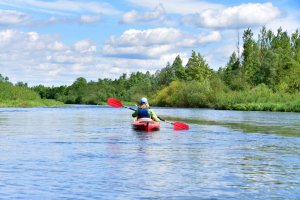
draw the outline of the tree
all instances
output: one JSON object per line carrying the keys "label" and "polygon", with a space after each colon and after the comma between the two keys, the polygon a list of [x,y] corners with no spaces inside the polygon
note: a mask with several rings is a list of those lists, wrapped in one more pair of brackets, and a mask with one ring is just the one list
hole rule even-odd
{"label": "tree", "polygon": [[2,74],[0,74],[0,82],[10,83],[9,82],[9,78],[7,77],[2,76]]}
{"label": "tree", "polygon": [[243,38],[243,43],[244,41],[243,47],[244,49],[242,55],[243,60],[242,65],[242,69],[243,79],[251,85],[256,85],[256,79],[255,74],[256,76],[260,65],[259,56],[259,49],[257,44],[254,40],[253,38],[253,34],[252,30],[248,28],[248,29],[244,31]]}
{"label": "tree", "polygon": [[14,85],[21,87],[28,87],[28,84],[23,82],[18,82]]}
{"label": "tree", "polygon": [[224,70],[222,70],[222,74],[221,75],[224,82],[233,90],[240,90],[244,89],[244,84],[242,78],[241,70],[240,66],[240,62],[235,52],[233,52],[229,59],[229,61],[226,66]]}
{"label": "tree", "polygon": [[174,72],[176,79],[177,80],[186,80],[186,76],[185,69],[182,63],[182,60],[179,55],[175,58],[175,59],[171,67],[171,68]]}
{"label": "tree", "polygon": [[175,72],[169,62],[168,62],[165,68],[161,69],[157,74],[157,78],[156,76],[158,87],[163,87],[168,85],[173,81],[177,79],[176,76]]}
{"label": "tree", "polygon": [[213,72],[212,69],[210,69],[205,59],[200,54],[199,52],[197,55],[195,51],[192,51],[192,53],[191,58],[189,58],[185,71],[187,76],[187,80],[192,80],[203,81],[207,79],[211,76]]}
{"label": "tree", "polygon": [[300,63],[300,34],[298,29],[292,34],[291,38],[291,42],[292,54],[293,59],[297,62]]}

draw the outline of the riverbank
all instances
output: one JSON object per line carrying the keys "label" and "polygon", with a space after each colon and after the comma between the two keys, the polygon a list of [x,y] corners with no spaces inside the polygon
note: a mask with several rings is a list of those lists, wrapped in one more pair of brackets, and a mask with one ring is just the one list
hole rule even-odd
{"label": "riverbank", "polygon": [[187,84],[183,82],[174,82],[154,96],[150,100],[152,106],[171,107],[201,108],[210,108],[220,110],[230,110],[253,111],[300,112],[300,93],[291,93],[279,91],[275,92],[263,84],[257,86],[253,88],[238,91],[226,90],[217,91],[217,89],[211,89],[208,85],[201,89],[201,84],[194,83],[193,85]]}

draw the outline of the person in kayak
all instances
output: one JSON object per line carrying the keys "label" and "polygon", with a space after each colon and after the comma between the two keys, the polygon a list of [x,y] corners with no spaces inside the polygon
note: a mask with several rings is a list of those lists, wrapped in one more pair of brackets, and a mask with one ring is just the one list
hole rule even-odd
{"label": "person in kayak", "polygon": [[150,109],[147,98],[144,97],[140,99],[139,105],[137,111],[135,111],[132,115],[132,117],[137,117],[137,120],[146,119],[153,119],[151,120],[159,122],[160,120],[152,109]]}

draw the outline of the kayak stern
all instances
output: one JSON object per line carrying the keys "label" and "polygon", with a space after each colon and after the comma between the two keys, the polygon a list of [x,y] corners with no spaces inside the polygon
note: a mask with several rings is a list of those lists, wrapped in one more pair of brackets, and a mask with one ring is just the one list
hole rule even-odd
{"label": "kayak stern", "polygon": [[132,125],[135,130],[151,132],[152,131],[158,131],[160,128],[160,124],[161,123],[157,122],[151,120],[151,121],[146,120],[148,121],[143,121],[135,120],[132,124]]}

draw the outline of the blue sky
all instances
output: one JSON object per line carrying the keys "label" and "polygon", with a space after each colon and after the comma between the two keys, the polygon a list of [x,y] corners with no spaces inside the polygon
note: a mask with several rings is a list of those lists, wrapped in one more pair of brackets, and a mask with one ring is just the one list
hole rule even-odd
{"label": "blue sky", "polygon": [[211,68],[216,70],[226,64],[231,53],[236,50],[238,32],[242,35],[243,30],[249,27],[254,31],[256,38],[260,28],[264,25],[275,32],[280,27],[291,33],[300,28],[300,3],[295,0],[254,1],[230,0],[231,1],[209,0],[205,1],[199,0],[132,0],[115,1],[90,0],[0,0],[0,74],[8,76],[13,83],[20,81],[26,82],[31,86],[41,84],[49,86],[55,85],[70,85],[79,77],[84,77],[88,80],[98,80],[98,78],[116,78],[123,74],[139,71],[152,73],[166,66],[168,62],[172,62],[176,56],[180,55],[185,65],[193,49],[204,56]]}

